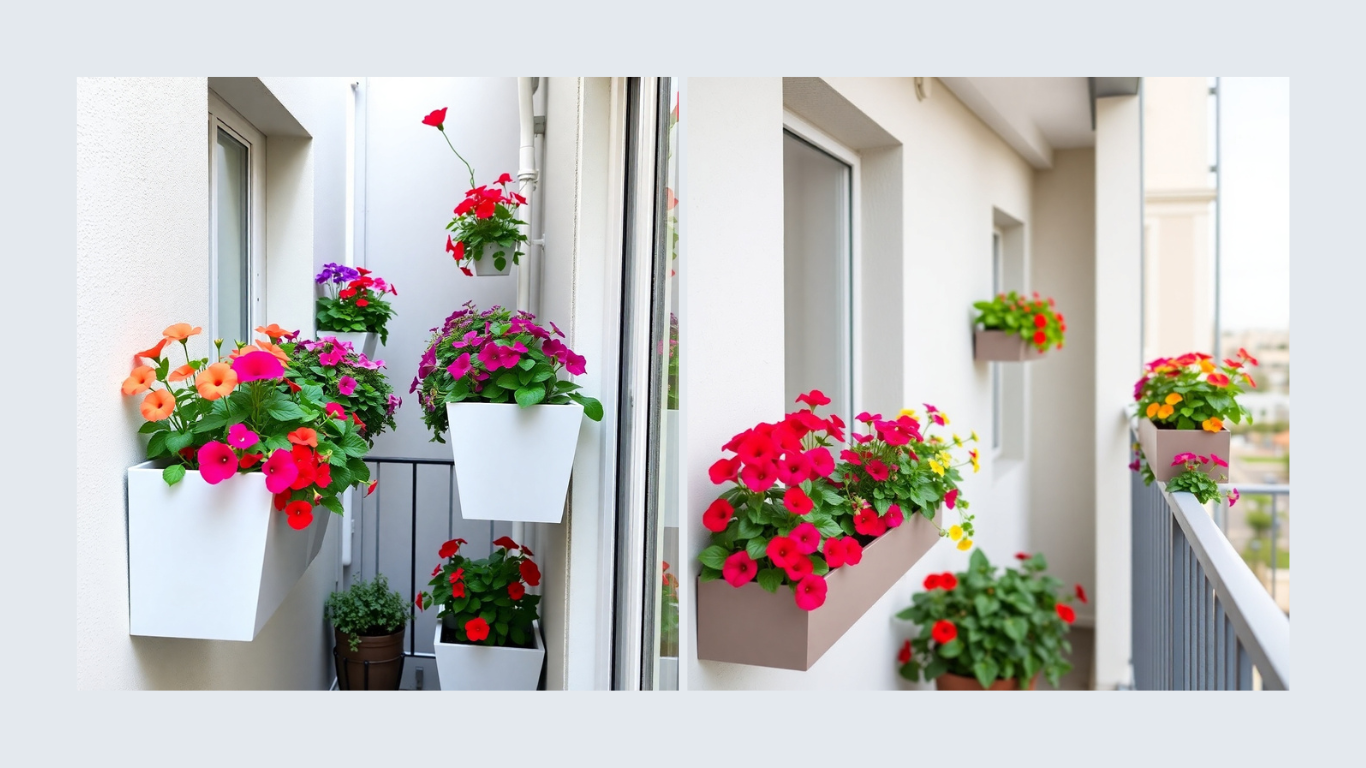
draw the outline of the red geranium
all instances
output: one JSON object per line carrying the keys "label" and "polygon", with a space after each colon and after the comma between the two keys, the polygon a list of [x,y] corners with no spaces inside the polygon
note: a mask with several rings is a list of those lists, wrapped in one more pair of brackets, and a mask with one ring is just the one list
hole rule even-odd
{"label": "red geranium", "polygon": [[507,588],[509,596],[513,601],[520,600],[525,594],[525,588],[521,582],[513,582]]}
{"label": "red geranium", "polygon": [[718,498],[708,507],[703,516],[703,524],[709,530],[718,533],[725,530],[734,514],[734,508],[727,500]]}
{"label": "red geranium", "polygon": [[537,565],[533,562],[529,560],[523,560],[519,565],[519,571],[523,580],[530,586],[538,586],[541,578],[541,574]]}
{"label": "red geranium", "polygon": [[461,546],[467,543],[462,537],[445,542],[439,549],[439,556],[443,559],[449,558],[458,553]]}

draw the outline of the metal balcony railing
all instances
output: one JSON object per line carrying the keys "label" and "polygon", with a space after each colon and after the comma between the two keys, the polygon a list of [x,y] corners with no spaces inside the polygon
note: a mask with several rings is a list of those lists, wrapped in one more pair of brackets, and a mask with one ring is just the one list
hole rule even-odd
{"label": "metal balcony railing", "polygon": [[1132,481],[1133,611],[1132,640],[1135,687],[1141,690],[1289,690],[1289,621],[1201,504],[1188,493],[1168,493],[1163,482],[1145,486],[1136,472]]}

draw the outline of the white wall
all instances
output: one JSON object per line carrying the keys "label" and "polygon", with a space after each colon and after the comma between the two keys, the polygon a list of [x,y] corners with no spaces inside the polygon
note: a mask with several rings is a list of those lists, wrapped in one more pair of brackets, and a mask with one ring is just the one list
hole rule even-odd
{"label": "white wall", "polygon": [[[208,242],[207,79],[103,79],[77,80],[77,377],[91,385],[78,392],[77,421],[83,438],[77,446],[77,681],[81,689],[200,688],[324,688],[331,683],[328,633],[321,607],[336,578],[337,563],[325,553],[318,558],[255,641],[248,643],[194,641],[128,636],[124,470],[144,458],[136,398],[123,398],[118,389],[133,364],[132,353],[153,344],[167,325],[182,321],[208,326],[209,281]],[[332,163],[341,156],[329,139],[344,93],[341,81],[270,79],[267,85],[313,137],[304,162],[311,166],[313,184],[337,172]],[[311,237],[296,242],[300,250],[268,254],[272,262],[300,272],[313,262],[315,244],[339,238],[343,220],[336,208],[317,209],[316,201],[325,197],[311,195],[289,215],[290,226],[312,221]],[[311,292],[279,285],[280,313],[291,318],[311,314]],[[191,354],[209,354],[209,339],[195,336]],[[186,585],[211,595],[212,585]],[[337,549],[334,532],[323,553]]]}

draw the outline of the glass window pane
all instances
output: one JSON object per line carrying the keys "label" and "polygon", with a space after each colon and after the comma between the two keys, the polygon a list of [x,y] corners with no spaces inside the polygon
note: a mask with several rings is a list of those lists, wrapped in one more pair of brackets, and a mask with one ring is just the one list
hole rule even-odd
{"label": "glass window pane", "polygon": [[217,310],[215,333],[225,340],[225,348],[230,349],[234,340],[251,341],[248,334],[249,238],[248,205],[248,147],[223,130],[218,129],[215,150],[216,202],[216,258]]}

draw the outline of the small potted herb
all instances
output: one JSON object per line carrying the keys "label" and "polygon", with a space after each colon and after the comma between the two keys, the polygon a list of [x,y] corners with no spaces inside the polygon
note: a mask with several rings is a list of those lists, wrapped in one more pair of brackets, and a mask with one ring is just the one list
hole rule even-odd
{"label": "small potted herb", "polygon": [[332,593],[325,603],[325,615],[333,626],[335,635],[334,658],[336,666],[338,686],[341,690],[398,690],[401,681],[404,658],[403,643],[409,612],[407,601],[396,591],[390,591],[386,576],[378,573],[372,581],[356,581],[345,591]]}
{"label": "small potted herb", "polygon": [[398,295],[396,289],[382,278],[372,277],[367,269],[328,263],[314,279],[324,293],[316,300],[316,324],[320,335],[331,335],[355,345],[357,351],[371,357],[377,353],[376,336],[380,344],[387,344],[387,323],[395,313],[384,297],[388,294]]}
{"label": "small potted herb", "polygon": [[[1255,381],[1246,369],[1257,364],[1257,360],[1241,348],[1236,359],[1225,359],[1221,365],[1205,353],[1188,353],[1175,358],[1159,358],[1148,363],[1144,375],[1134,386],[1141,456],[1139,466],[1145,480],[1169,481],[1179,473],[1182,462],[1173,461],[1176,456],[1184,454],[1207,456],[1214,454],[1229,455],[1230,439],[1227,423],[1251,422],[1251,415],[1236,401],[1243,384],[1256,388]],[[1215,471],[1215,464],[1201,466],[1207,474]]]}
{"label": "small potted herb", "polygon": [[[980,549],[972,554],[967,572],[932,574],[923,582],[925,591],[914,594],[911,606],[897,614],[899,618],[912,621],[919,627],[919,635],[905,642],[899,654],[900,674],[910,680],[934,680],[939,690],[1034,690],[1040,673],[1055,687],[1072,666],[1067,660],[1072,648],[1066,636],[1075,618],[1070,595],[1059,597],[1060,581],[1043,573],[1047,564],[1042,554],[1016,554],[1022,567],[997,570]],[[1074,589],[1075,598],[1086,603],[1086,592],[1078,584]]]}
{"label": "small potted herb", "polygon": [[442,690],[536,690],[545,653],[539,631],[537,607],[540,597],[527,592],[527,588],[540,585],[541,575],[530,550],[505,536],[494,541],[495,551],[488,557],[475,561],[458,553],[467,542],[462,538],[444,542],[438,554],[444,560],[432,571],[431,592],[420,592],[414,599],[419,610],[440,606],[434,644]]}
{"label": "small potted herb", "polygon": [[976,302],[973,306],[979,311],[974,338],[974,359],[981,361],[1018,362],[1041,358],[1050,346],[1059,349],[1063,347],[1066,325],[1064,316],[1055,310],[1055,301],[1051,298],[1043,299],[1034,291],[1032,300],[1012,292],[999,294],[989,301]]}

